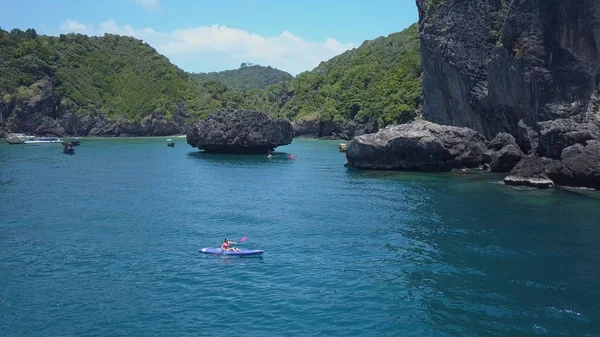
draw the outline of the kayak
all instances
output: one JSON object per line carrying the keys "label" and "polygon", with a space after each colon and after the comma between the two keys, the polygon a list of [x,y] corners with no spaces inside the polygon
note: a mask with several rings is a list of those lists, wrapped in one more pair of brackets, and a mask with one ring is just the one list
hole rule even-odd
{"label": "kayak", "polygon": [[200,252],[208,254],[218,254],[222,255],[241,256],[257,256],[261,255],[264,251],[265,250],[252,250],[230,251],[224,251],[220,248],[213,247],[209,247],[207,248],[203,248],[199,250]]}

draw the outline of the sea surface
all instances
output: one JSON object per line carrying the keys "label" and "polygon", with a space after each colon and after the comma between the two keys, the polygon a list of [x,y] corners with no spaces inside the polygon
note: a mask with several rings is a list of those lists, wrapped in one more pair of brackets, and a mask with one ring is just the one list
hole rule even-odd
{"label": "sea surface", "polygon": [[[344,167],[345,155],[337,151],[338,141],[296,140],[291,145],[278,148],[273,159],[262,155],[210,155],[195,150],[178,137],[174,148],[166,147],[166,138],[84,139],[73,156],[63,154],[60,145],[0,145],[0,336],[542,336],[600,336],[600,192],[561,189],[537,190],[508,187],[501,183],[502,175],[472,171],[436,174],[360,171]],[[218,247],[225,237],[235,241],[247,236],[240,248],[266,250],[260,258],[237,258],[200,254],[201,247]],[[286,159],[289,152],[299,156],[294,160]]]}

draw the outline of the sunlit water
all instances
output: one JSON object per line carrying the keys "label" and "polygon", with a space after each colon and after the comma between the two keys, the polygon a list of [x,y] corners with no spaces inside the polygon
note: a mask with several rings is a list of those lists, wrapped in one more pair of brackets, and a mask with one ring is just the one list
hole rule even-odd
{"label": "sunlit water", "polygon": [[[164,138],[84,140],[74,156],[64,155],[59,145],[0,145],[0,336],[15,336],[425,336],[600,336],[600,199],[599,192],[517,189],[500,184],[502,176],[477,172],[430,174],[357,171],[343,167],[345,156],[337,151],[338,141],[295,140],[291,146],[278,148],[275,157],[202,154],[177,138],[175,148],[168,148]],[[261,258],[235,258],[199,254],[201,247],[219,246],[224,237],[236,240],[247,235],[248,239],[239,248],[266,250]],[[287,160],[286,153],[298,154],[297,160]]]}

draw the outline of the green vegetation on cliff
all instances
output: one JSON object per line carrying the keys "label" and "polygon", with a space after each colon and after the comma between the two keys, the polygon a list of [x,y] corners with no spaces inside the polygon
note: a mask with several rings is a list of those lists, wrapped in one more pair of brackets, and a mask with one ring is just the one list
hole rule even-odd
{"label": "green vegetation on cliff", "polygon": [[234,90],[262,89],[266,89],[271,86],[286,80],[289,81],[293,79],[292,75],[284,71],[267,66],[263,66],[246,63],[242,63],[239,69],[233,70],[228,70],[219,72],[201,73],[196,73],[192,74],[193,77],[203,82],[212,80],[220,82]]}
{"label": "green vegetation on cliff", "polygon": [[[55,118],[67,112],[72,112],[78,115],[104,115],[112,120],[128,119],[139,120],[153,113],[165,114],[169,119],[177,114],[192,121],[203,118],[221,107],[260,110],[292,120],[303,119],[331,120],[342,123],[359,117],[363,121],[374,118],[379,126],[410,121],[421,112],[421,75],[418,34],[418,28],[416,24],[402,32],[365,42],[359,47],[344,53],[295,78],[287,73],[268,67],[244,64],[237,70],[207,74],[188,74],[177,67],[147,44],[134,38],[109,34],[99,37],[71,34],[55,37],[38,35],[32,28],[26,31],[15,29],[9,32],[0,29],[0,107],[5,118],[11,113],[10,109],[18,109],[19,104],[10,104],[19,100],[22,106],[41,97],[47,97],[50,89],[53,102],[50,115]],[[251,87],[255,85],[261,87],[237,91],[231,88]]]}
{"label": "green vegetation on cliff", "polygon": [[0,29],[0,98],[7,102],[38,94],[40,83],[48,81],[52,83],[54,99],[63,111],[72,111],[80,115],[104,114],[111,119],[127,118],[137,120],[153,113],[163,114],[170,118],[186,105],[191,119],[201,118],[226,105],[246,109],[253,108],[275,113],[279,106],[277,99],[268,92],[242,92],[234,91],[214,81],[200,82],[172,64],[167,58],[157,53],[153,48],[139,40],[130,37],[107,34],[103,37],[90,37],[78,34],[61,35],[56,37],[38,35],[32,28],[26,31],[15,29],[9,32]]}
{"label": "green vegetation on cliff", "polygon": [[364,119],[377,118],[379,125],[407,122],[414,119],[421,111],[421,73],[418,30],[418,25],[414,24],[404,31],[364,42],[360,47],[353,49],[322,63],[312,71],[299,74],[292,84],[294,95],[283,107],[281,114],[291,119],[310,119],[331,120],[342,122],[353,119],[358,116]]}

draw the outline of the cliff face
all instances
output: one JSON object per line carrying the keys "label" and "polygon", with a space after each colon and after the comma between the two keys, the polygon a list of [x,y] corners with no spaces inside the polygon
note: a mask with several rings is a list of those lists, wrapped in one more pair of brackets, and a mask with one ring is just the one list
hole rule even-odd
{"label": "cliff face", "polygon": [[75,113],[75,107],[65,105],[55,93],[55,89],[51,81],[41,80],[27,88],[23,88],[24,93],[20,95],[14,95],[9,102],[0,97],[0,128],[5,128],[4,132],[0,132],[0,137],[9,132],[44,135],[62,136],[66,135],[85,136],[163,136],[183,133],[187,130],[188,124],[186,120],[187,114],[187,108],[184,101],[178,106],[178,110],[171,120],[159,113],[152,113],[138,121],[122,118],[111,120],[100,114],[88,115],[79,115]]}
{"label": "cliff face", "polygon": [[499,132],[507,132],[515,136],[523,148],[529,147],[532,138],[528,128],[536,132],[540,130],[539,122],[560,119],[597,123],[600,119],[600,96],[598,90],[600,75],[600,1],[590,0],[417,0],[420,18],[420,35],[423,72],[424,114],[426,119],[443,124],[471,127],[491,139]]}
{"label": "cliff face", "polygon": [[186,133],[187,144],[207,152],[228,153],[260,153],[265,154],[269,151],[273,151],[275,147],[291,144],[294,134],[293,127],[289,121],[280,118],[274,119],[264,112],[246,110],[222,109],[213,113],[206,119],[193,124]]}

